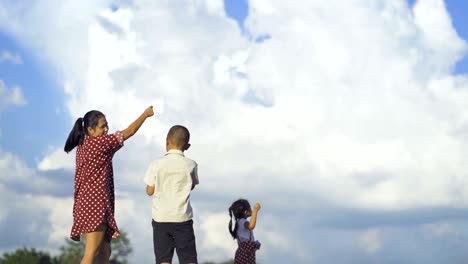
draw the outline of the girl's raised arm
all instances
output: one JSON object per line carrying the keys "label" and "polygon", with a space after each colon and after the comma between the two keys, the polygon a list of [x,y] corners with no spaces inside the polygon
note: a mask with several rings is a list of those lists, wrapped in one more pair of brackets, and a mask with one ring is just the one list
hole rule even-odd
{"label": "girl's raised arm", "polygon": [[255,227],[256,226],[257,214],[261,207],[259,203],[257,201],[254,206],[254,207],[250,221],[248,223],[248,227],[245,228],[248,228],[249,230],[253,230]]}
{"label": "girl's raised arm", "polygon": [[146,118],[150,117],[154,115],[153,108],[153,106],[150,106],[132,123],[124,130],[122,131],[124,140],[125,140],[133,136],[139,129],[146,119]]}

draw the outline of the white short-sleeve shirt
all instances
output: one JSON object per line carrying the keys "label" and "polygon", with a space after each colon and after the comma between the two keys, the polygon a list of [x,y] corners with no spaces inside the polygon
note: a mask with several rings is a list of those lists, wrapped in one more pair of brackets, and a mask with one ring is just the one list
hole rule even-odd
{"label": "white short-sleeve shirt", "polygon": [[237,237],[238,242],[255,241],[254,235],[252,230],[245,228],[245,222],[247,222],[248,221],[244,218],[242,218],[238,220]]}
{"label": "white short-sleeve shirt", "polygon": [[192,219],[193,215],[192,208],[190,204],[190,193],[193,185],[197,185],[199,183],[197,171],[197,163],[194,161],[185,157],[183,151],[172,149],[167,152],[165,156],[160,159],[153,161],[148,168],[143,181],[149,186],[154,186],[155,190],[153,195],[152,212],[152,218],[157,222],[184,222]]}

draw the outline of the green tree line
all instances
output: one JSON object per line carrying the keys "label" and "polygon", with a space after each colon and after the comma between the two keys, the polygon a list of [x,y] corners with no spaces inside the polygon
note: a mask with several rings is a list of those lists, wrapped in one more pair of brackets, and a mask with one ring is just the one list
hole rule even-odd
{"label": "green tree line", "polygon": [[[80,262],[84,252],[84,235],[78,243],[65,238],[65,244],[59,248],[59,255],[55,256],[51,256],[48,252],[38,251],[34,248],[24,248],[18,249],[13,252],[5,252],[1,258],[0,256],[0,264],[76,264]],[[120,236],[112,241],[112,253],[110,261],[111,264],[128,264],[128,256],[133,250],[129,239],[126,232],[120,230]]]}
{"label": "green tree line", "polygon": [[[56,256],[51,256],[48,252],[38,251],[34,248],[24,248],[18,249],[12,252],[6,252],[0,258],[0,264],[79,264],[84,252],[84,238],[83,236],[80,242],[75,242],[65,238],[65,244],[59,248],[59,254]],[[133,249],[125,231],[120,230],[120,236],[117,238],[112,240],[112,253],[110,261],[110,264],[129,264],[128,260],[128,256],[132,253]],[[234,264],[233,259],[222,263],[210,262],[205,262],[200,264]]]}

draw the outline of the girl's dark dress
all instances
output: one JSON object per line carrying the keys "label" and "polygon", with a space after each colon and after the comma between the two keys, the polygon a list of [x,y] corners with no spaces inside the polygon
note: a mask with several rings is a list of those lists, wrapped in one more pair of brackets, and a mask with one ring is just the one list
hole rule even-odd
{"label": "girl's dark dress", "polygon": [[[238,247],[236,251],[234,260],[234,264],[256,264],[256,249],[257,251],[256,243],[253,239],[253,231],[243,227],[247,219],[243,218],[237,221],[236,224],[238,227],[236,236],[237,234]],[[242,229],[247,230],[249,237],[247,240],[245,237],[241,239],[240,233]]]}
{"label": "girl's dark dress", "polygon": [[75,189],[74,196],[73,219],[73,226],[71,232],[71,240],[80,241],[80,234],[87,233],[95,231],[100,224],[105,223],[108,227],[104,238],[108,241],[119,236],[118,228],[114,218],[114,189],[112,160],[114,153],[123,146],[123,135],[121,131],[108,135],[103,135],[96,137],[86,136],[82,145],[78,146],[76,154]]}

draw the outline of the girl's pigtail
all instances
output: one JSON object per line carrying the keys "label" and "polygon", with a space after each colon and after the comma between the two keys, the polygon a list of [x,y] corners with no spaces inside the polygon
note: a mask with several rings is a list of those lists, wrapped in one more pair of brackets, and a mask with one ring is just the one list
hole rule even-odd
{"label": "girl's pigtail", "polygon": [[72,150],[77,146],[82,144],[84,140],[85,134],[85,133],[83,125],[83,118],[78,118],[73,127],[67,139],[64,147],[64,151],[68,153]]}

